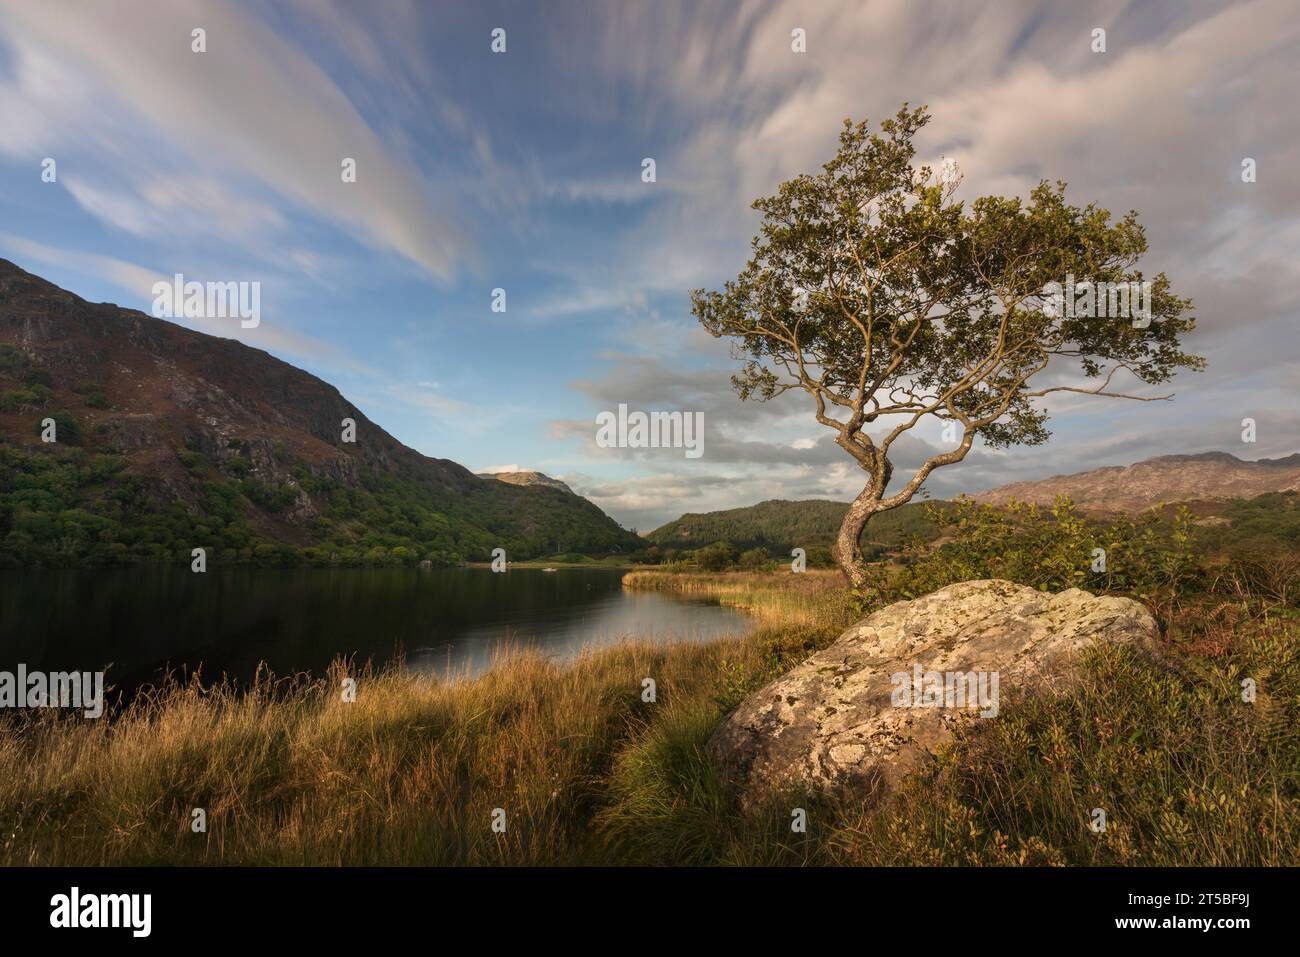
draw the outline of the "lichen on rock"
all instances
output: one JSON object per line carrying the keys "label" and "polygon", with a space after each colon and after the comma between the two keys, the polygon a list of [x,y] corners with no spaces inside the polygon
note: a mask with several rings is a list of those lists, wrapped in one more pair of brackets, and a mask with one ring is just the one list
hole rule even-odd
{"label": "lichen on rock", "polygon": [[724,783],[749,808],[776,791],[797,787],[829,791],[845,789],[869,796],[882,794],[951,739],[954,722],[996,716],[999,693],[1032,685],[1060,686],[1076,677],[1079,652],[1094,644],[1121,643],[1148,646],[1157,634],[1157,625],[1145,606],[1128,598],[1095,596],[1078,588],[1050,594],[1002,580],[962,581],[915,600],[895,603],[852,625],[831,645],[749,697],[722,721],[706,747]]}

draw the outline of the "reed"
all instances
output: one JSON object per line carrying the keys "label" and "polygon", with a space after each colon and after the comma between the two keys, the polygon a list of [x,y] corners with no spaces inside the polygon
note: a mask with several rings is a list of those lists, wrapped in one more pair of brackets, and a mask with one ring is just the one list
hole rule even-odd
{"label": "reed", "polygon": [[[194,864],[526,864],[1291,864],[1300,851],[1300,622],[1285,609],[1245,617],[1193,615],[1171,622],[1164,640],[1175,670],[1124,652],[1094,654],[1081,685],[1067,695],[1004,701],[999,721],[973,723],[940,758],[882,806],[789,793],[754,814],[740,814],[720,787],[703,748],[721,716],[745,696],[835,638],[850,612],[834,575],[758,572],[679,575],[635,572],[625,584],[709,596],[752,612],[758,624],[750,634],[706,643],[652,644],[630,641],[559,663],[532,652],[504,651],[485,674],[438,681],[393,667],[368,672],[338,661],[325,676],[260,680],[248,689],[167,682],[141,695],[110,719],[92,721],[48,711],[0,715],[0,863],[11,865]],[[1253,706],[1241,703],[1241,677],[1258,675],[1261,691]],[[1104,835],[1090,832],[1088,811],[1106,807],[1110,824]],[[808,809],[808,833],[789,832],[792,806]],[[356,702],[342,701],[343,678],[357,679]],[[195,807],[206,811],[206,832],[191,828]],[[645,678],[655,681],[655,701],[643,700]]]}

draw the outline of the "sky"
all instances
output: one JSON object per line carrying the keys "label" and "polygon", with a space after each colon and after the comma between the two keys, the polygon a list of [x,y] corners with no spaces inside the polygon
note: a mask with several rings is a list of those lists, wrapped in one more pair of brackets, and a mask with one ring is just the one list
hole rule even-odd
{"label": "sky", "polygon": [[[852,498],[864,476],[815,421],[806,394],[741,403],[728,382],[738,362],[691,317],[689,290],[718,287],[743,269],[759,220],[751,201],[832,158],[843,119],[880,121],[906,103],[927,105],[934,119],[917,140],[920,162],[956,161],[963,177],[958,196],[1025,195],[1041,179],[1068,181],[1070,201],[1138,211],[1151,245],[1142,269],[1168,273],[1176,293],[1192,297],[1199,326],[1186,342],[1209,366],[1174,379],[1172,401],[1143,403],[1066,394],[1050,402],[1052,438],[1044,447],[972,451],[964,462],[934,472],[926,488],[934,498],[1172,453],[1224,450],[1250,460],[1300,452],[1300,32],[1294,0],[1093,2],[869,0],[468,3],[187,0],[112,3],[0,0],[0,255],[86,298],[149,311],[159,278],[261,283],[261,324],[215,318],[177,321],[266,350],[327,380],[401,442],[477,471],[525,467],[561,478],[625,525],[645,532],[680,515],[782,498]],[[596,416],[620,406],[702,413],[704,450],[600,448]],[[942,445],[937,422],[896,446],[895,482]],[[343,158],[356,160],[356,182],[342,182]],[[1255,160],[1255,182],[1242,182],[1243,159]],[[1255,442],[1242,441],[1245,417],[1256,420]],[[806,52],[792,50],[793,30],[805,31]],[[1105,29],[1106,51],[1094,52],[1094,29]],[[644,159],[655,160],[655,182],[643,181]],[[493,52],[493,31],[504,30],[505,52]],[[204,30],[205,52],[194,51],[194,29]]]}

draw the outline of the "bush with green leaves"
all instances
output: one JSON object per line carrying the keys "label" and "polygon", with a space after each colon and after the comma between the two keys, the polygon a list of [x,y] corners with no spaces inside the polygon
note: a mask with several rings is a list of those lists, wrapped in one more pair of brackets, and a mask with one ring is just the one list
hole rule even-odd
{"label": "bush with green leaves", "polygon": [[1050,508],[1015,502],[1001,508],[964,500],[933,513],[934,520],[944,527],[948,540],[933,548],[918,542],[907,551],[902,568],[890,577],[890,569],[878,569],[872,590],[860,593],[860,601],[867,607],[918,597],[959,581],[998,578],[1053,592],[1075,587],[1101,592],[1115,592],[1155,601],[1191,587],[1201,575],[1192,540],[1192,516],[1184,507],[1171,516],[1155,511],[1103,520],[1082,515],[1069,499],[1062,496]]}
{"label": "bush with green leaves", "polygon": [[[58,442],[70,446],[81,446],[84,441],[84,434],[79,422],[70,412],[64,411],[53,412],[49,417],[55,422],[55,437]],[[43,433],[45,428],[44,419],[36,423],[35,429],[38,434]]]}
{"label": "bush with green leaves", "polygon": [[[276,538],[300,495],[291,483],[255,477],[242,455],[222,463],[224,475],[191,439],[174,452],[185,467],[183,490],[173,496],[160,497],[152,478],[131,473],[125,457],[80,445],[76,419],[56,413],[59,443],[19,449],[0,442],[0,566],[128,564],[142,562],[184,562],[197,541],[210,547],[209,559],[219,564],[404,565],[426,560],[442,565],[487,560],[496,546],[520,560],[550,555],[632,555],[635,541],[588,502],[584,509],[555,509],[544,495],[530,496],[522,511],[517,489],[486,482],[473,502],[416,478],[368,474],[360,484],[345,487],[328,477],[313,477],[300,461],[289,469],[301,489],[312,497],[316,515],[302,527],[309,540],[286,543]],[[83,515],[94,515],[100,523],[92,532],[86,531]]]}
{"label": "bush with green leaves", "polygon": [[734,546],[726,542],[719,542],[698,550],[694,554],[697,564],[705,570],[716,571],[732,566],[736,562],[737,552]]}

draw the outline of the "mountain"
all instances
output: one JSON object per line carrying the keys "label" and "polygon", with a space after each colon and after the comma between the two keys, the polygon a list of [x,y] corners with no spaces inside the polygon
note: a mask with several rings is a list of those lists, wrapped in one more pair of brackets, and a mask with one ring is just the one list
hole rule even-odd
{"label": "mountain", "polygon": [[[848,506],[844,503],[822,500],[768,500],[752,506],[704,513],[689,513],[647,534],[645,538],[662,549],[692,550],[718,542],[727,542],[741,549],[763,548],[776,555],[785,556],[794,547],[829,547],[838,531]],[[872,517],[863,536],[863,551],[872,557],[898,547],[918,535],[930,540],[937,534],[937,527],[926,515],[924,502],[914,502]]]}
{"label": "mountain", "polygon": [[[1096,512],[1133,512],[1167,503],[1255,498],[1268,492],[1300,491],[1300,452],[1281,459],[1245,461],[1223,451],[1197,454],[1162,456],[1124,467],[1108,467],[1071,475],[1010,484],[971,496],[977,502],[1002,506],[1013,500],[1049,505],[1060,495],[1068,495],[1081,510]],[[763,548],[775,555],[786,555],[792,547],[822,547],[831,545],[848,505],[824,500],[770,500],[752,506],[704,513],[688,513],[644,536],[662,550],[692,550],[725,541],[740,549]],[[917,537],[931,542],[940,534],[937,526],[926,514],[924,502],[914,502],[872,517],[863,535],[863,549],[870,559],[894,550]]]}
{"label": "mountain", "polygon": [[1083,510],[1102,512],[1135,512],[1166,503],[1200,500],[1249,498],[1268,492],[1300,490],[1300,452],[1284,458],[1246,461],[1224,452],[1207,452],[1198,454],[1165,455],[1122,467],[1105,467],[1075,474],[1009,484],[972,496],[975,501],[1001,506],[1012,500],[1049,505],[1059,496],[1067,495]]}
{"label": "mountain", "polygon": [[[94,305],[0,258],[0,563],[107,561],[174,559],[201,545],[235,561],[444,562],[486,558],[498,546],[517,559],[564,552],[627,553],[645,545],[588,501],[564,489],[481,479],[451,460],[426,457],[388,435],[329,384],[260,350],[106,303]],[[41,422],[55,420],[57,443],[42,442]],[[344,441],[344,419],[355,422],[355,442]]]}
{"label": "mountain", "polygon": [[475,473],[481,478],[492,479],[520,486],[540,486],[559,489],[570,494],[575,494],[567,484],[537,471],[521,470]]}

